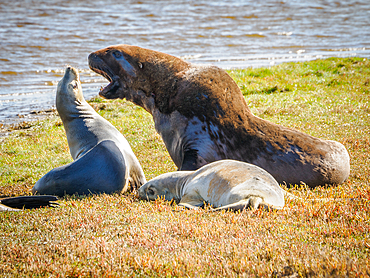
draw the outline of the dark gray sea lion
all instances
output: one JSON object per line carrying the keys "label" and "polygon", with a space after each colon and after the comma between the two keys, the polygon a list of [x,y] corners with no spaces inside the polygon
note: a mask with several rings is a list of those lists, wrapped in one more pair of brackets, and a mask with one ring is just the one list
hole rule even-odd
{"label": "dark gray sea lion", "polygon": [[81,195],[85,194],[124,192],[130,188],[137,188],[146,182],[143,171],[137,159],[127,141],[121,133],[112,125],[97,113],[85,100],[83,96],[78,71],[71,67],[67,67],[63,79],[58,83],[56,99],[56,104],[57,110],[63,122],[67,137],[70,152],[74,161],[69,164],[53,169],[41,178],[35,185],[31,191],[35,194],[50,194],[59,196],[77,194]]}
{"label": "dark gray sea lion", "polygon": [[154,200],[163,195],[167,201],[175,200],[180,205],[189,208],[197,208],[207,203],[220,210],[222,209],[241,210],[248,207],[255,208],[260,206],[278,209],[284,208],[284,191],[273,177],[266,171],[259,167],[248,163],[232,160],[220,160],[206,165],[195,171],[181,171],[163,174],[149,181],[140,188],[138,192],[140,198],[148,200]]}
{"label": "dark gray sea lion", "polygon": [[134,46],[124,45],[116,45],[89,54],[89,65],[92,70],[104,76],[110,81],[109,85],[100,91],[100,95],[109,99],[124,98],[142,107],[152,114],[157,132],[161,135],[171,157],[180,170],[195,170],[208,163],[223,159],[232,159],[247,162],[258,166],[271,173],[279,183],[298,184],[303,182],[312,187],[319,185],[343,183],[348,177],[350,172],[349,155],[344,146],[338,142],[316,138],[298,131],[275,124],[257,117],[252,114],[238,86],[224,70],[214,66],[196,65],[170,55]]}

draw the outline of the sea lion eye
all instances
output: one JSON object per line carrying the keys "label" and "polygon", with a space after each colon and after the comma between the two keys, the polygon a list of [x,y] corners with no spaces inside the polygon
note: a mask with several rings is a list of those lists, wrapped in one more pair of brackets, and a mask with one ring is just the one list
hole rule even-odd
{"label": "sea lion eye", "polygon": [[113,52],[113,56],[116,58],[118,58],[122,57],[122,53],[118,51],[114,51],[116,52]]}
{"label": "sea lion eye", "polygon": [[150,195],[154,195],[154,191],[153,190],[149,188],[147,191],[147,194]]}
{"label": "sea lion eye", "polygon": [[71,84],[74,90],[75,89],[78,87],[78,83],[76,81],[72,81]]}

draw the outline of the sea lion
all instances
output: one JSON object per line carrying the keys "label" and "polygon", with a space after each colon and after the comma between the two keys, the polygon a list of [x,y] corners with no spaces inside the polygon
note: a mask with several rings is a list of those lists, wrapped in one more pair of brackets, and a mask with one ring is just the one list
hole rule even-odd
{"label": "sea lion", "polygon": [[248,207],[255,208],[261,206],[276,209],[282,209],[284,206],[284,191],[273,177],[268,172],[257,166],[248,163],[232,160],[220,160],[206,165],[195,171],[180,171],[163,174],[149,181],[138,189],[139,197],[145,200],[154,200],[162,196],[168,201],[175,200],[180,206],[184,206],[188,208],[197,208],[207,203],[220,210],[222,209],[241,210]]}
{"label": "sea lion", "polygon": [[84,99],[78,72],[75,68],[68,66],[65,71],[64,76],[58,84],[56,98],[56,106],[63,123],[67,137],[70,152],[74,161],[66,165],[55,168],[42,177],[33,187],[32,192],[44,195],[49,194],[60,196],[68,194],[88,195],[86,194],[124,192],[130,188],[137,188],[146,182],[142,168],[128,143],[123,135],[112,125],[97,113]]}
{"label": "sea lion", "polygon": [[92,53],[88,57],[90,69],[110,80],[110,84],[100,91],[101,96],[108,99],[123,98],[142,107],[153,116],[156,130],[162,138],[173,161],[180,170],[195,170],[208,163],[223,159],[232,159],[247,162],[258,166],[271,173],[279,183],[296,184],[303,182],[312,187],[328,184],[340,184],[348,178],[350,170],[349,155],[344,146],[338,142],[316,138],[307,134],[266,121],[252,114],[237,84],[225,71],[215,66],[208,65],[196,65],[170,55],[134,46],[125,45],[109,46]]}

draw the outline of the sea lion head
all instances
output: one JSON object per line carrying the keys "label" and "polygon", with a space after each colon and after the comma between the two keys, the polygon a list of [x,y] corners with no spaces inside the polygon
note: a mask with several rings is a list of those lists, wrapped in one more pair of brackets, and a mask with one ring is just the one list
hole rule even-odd
{"label": "sea lion head", "polygon": [[139,70],[142,66],[138,60],[133,58],[122,46],[113,46],[91,53],[88,58],[90,68],[97,73],[105,77],[110,83],[98,93],[102,96],[108,99],[125,98],[128,91],[132,87],[134,82],[139,78],[136,78],[140,75]]}
{"label": "sea lion head", "polygon": [[97,51],[90,54],[88,58],[90,69],[105,77],[110,83],[98,93],[99,95],[108,99],[124,98],[142,107],[150,113],[155,101],[156,106],[161,106],[162,99],[168,100],[167,95],[176,85],[177,81],[176,74],[190,67],[190,64],[176,57],[163,53],[135,46],[125,45],[115,45]]}
{"label": "sea lion head", "polygon": [[140,198],[148,201],[163,197],[168,201],[174,200],[177,204],[180,202],[182,194],[181,192],[187,177],[194,172],[190,171],[180,171],[176,172],[166,173],[153,178],[138,189],[138,194]]}
{"label": "sea lion head", "polygon": [[67,100],[80,102],[84,100],[79,74],[78,70],[70,66],[66,66],[65,73],[62,79],[58,82],[57,89],[56,105],[58,111],[64,106]]}

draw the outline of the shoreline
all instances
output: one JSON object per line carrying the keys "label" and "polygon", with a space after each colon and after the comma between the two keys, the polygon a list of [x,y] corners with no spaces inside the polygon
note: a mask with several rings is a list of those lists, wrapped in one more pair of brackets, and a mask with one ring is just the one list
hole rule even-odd
{"label": "shoreline", "polygon": [[[15,131],[20,130],[24,130],[29,129],[40,121],[50,118],[58,116],[59,117],[56,107],[52,107],[47,109],[41,110],[36,110],[24,115],[20,115],[16,118],[10,118],[6,121],[0,122],[0,138],[6,137]],[[100,97],[97,95],[86,100],[96,111],[101,110],[101,106],[97,105],[97,106],[92,105],[95,99]]]}
{"label": "shoreline", "polygon": [[[24,129],[28,129],[31,125],[29,123],[43,119],[54,113],[58,113],[56,111],[55,105],[51,106],[51,107],[39,110],[35,110],[31,111],[26,114],[19,114],[15,117],[7,118],[0,121],[0,137],[7,136],[11,132],[17,130]],[[363,58],[365,62],[365,60],[370,59],[367,57],[352,55],[340,57],[331,56],[333,57],[315,58],[317,59],[299,60],[283,61],[278,63],[274,62],[264,66],[256,66],[258,67],[250,66],[244,67],[238,68],[240,67],[222,68],[229,74],[230,71],[237,70],[246,70],[250,69],[263,68],[268,69],[273,67],[291,63],[295,64],[304,63],[317,60],[324,60],[334,58],[340,59],[353,58]],[[96,93],[94,96],[90,96],[86,101],[92,100],[100,96]]]}
{"label": "shoreline", "polygon": [[[267,69],[273,67],[291,63],[305,63],[317,60],[324,60],[334,58],[342,59],[351,58],[358,58],[369,59],[369,57],[356,52],[354,53],[339,53],[335,56],[334,52],[332,56],[321,55],[307,56],[299,54],[295,57],[291,55],[279,57],[263,57],[239,59],[235,60],[231,59],[225,60],[219,59],[203,61],[202,59],[196,58],[192,59],[188,57],[179,57],[196,64],[213,65],[217,66],[228,72],[235,70],[242,70],[262,68]],[[24,122],[28,122],[40,119],[39,114],[55,109],[55,104],[49,103],[50,106],[45,105],[41,105],[38,107],[33,107],[34,110],[25,109],[24,114],[16,114],[15,110],[12,112],[2,116],[8,117],[0,119],[0,135],[8,130],[12,130],[17,127],[24,125]],[[101,76],[93,73],[93,77],[101,78],[103,79],[98,82],[90,76],[91,70],[84,68],[82,68],[80,72],[80,76],[83,86],[85,98],[86,100],[94,98],[98,96],[97,87],[105,86],[107,81]],[[55,90],[57,81],[55,78],[55,73],[60,74],[60,79],[63,75],[62,74],[64,66],[55,70],[39,72],[47,79],[51,79],[47,82],[54,83],[53,90]],[[25,107],[30,104],[21,99],[22,107]],[[247,61],[250,63],[244,64],[235,64],[236,61],[243,62]],[[262,63],[255,63],[252,61],[259,61]],[[51,78],[48,74],[53,74],[52,80]],[[32,91],[31,93],[26,93],[33,95]],[[50,85],[47,89],[50,90]],[[81,74],[83,70],[84,74]]]}
{"label": "shoreline", "polygon": [[[50,117],[58,115],[55,105],[51,107],[46,109],[32,111],[27,114],[22,115],[18,114],[18,117],[10,118],[0,121],[0,138],[5,137],[17,130],[23,130],[31,128],[34,124],[33,123],[43,120]],[[362,56],[354,57],[338,57],[320,58],[312,60],[302,61],[294,61],[284,62],[263,67],[257,67],[260,69],[267,69],[280,66],[286,64],[298,64],[320,60],[324,61],[328,59],[341,59],[362,58],[364,62],[369,59]],[[240,68],[224,69],[229,75],[232,70],[240,71],[252,69],[254,68],[245,67],[247,68]],[[93,96],[85,101],[90,102],[99,97],[98,93],[97,95]],[[236,83],[238,81],[233,78]]]}
{"label": "shoreline", "polygon": [[52,108],[48,109],[29,112],[31,113],[24,115],[19,115],[18,118],[12,118],[7,121],[0,123],[0,138],[5,137],[9,135],[13,132],[17,130],[23,130],[31,128],[34,124],[34,123],[47,118],[58,115],[56,108]]}

